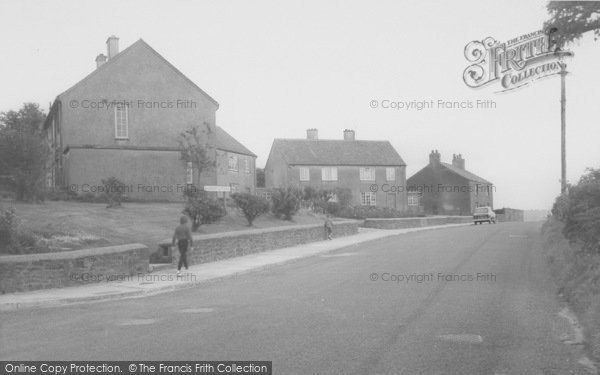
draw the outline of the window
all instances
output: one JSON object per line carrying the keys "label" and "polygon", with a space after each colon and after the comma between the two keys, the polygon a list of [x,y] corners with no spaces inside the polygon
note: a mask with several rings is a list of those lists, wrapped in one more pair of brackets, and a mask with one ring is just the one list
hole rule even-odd
{"label": "window", "polygon": [[408,205],[411,206],[418,206],[419,204],[419,197],[416,195],[408,195]]}
{"label": "window", "polygon": [[115,107],[115,138],[120,139],[128,139],[128,106],[123,104],[117,104]]}
{"label": "window", "polygon": [[361,167],[360,170],[360,180],[363,181],[375,181],[375,169],[370,167]]}
{"label": "window", "polygon": [[338,180],[337,173],[337,167],[323,167],[322,170],[322,181],[336,181]]}
{"label": "window", "polygon": [[245,173],[250,173],[250,162],[249,158],[245,158],[244,160],[245,164],[244,162],[244,167]]}
{"label": "window", "polygon": [[186,183],[189,184],[193,184],[193,166],[192,162],[188,162],[187,164],[186,179]]}
{"label": "window", "polygon": [[387,167],[389,168],[386,168],[386,180],[389,181],[395,181],[395,168],[391,167]]}
{"label": "window", "polygon": [[235,155],[231,155],[229,156],[228,167],[229,171],[233,171],[237,172],[238,170],[238,157]]}
{"label": "window", "polygon": [[238,187],[239,185],[235,183],[230,183],[230,194],[237,193],[238,191]]}
{"label": "window", "polygon": [[309,168],[307,167],[300,167],[299,170],[299,175],[300,181],[308,181],[310,180],[309,173]]}
{"label": "window", "polygon": [[376,196],[375,192],[361,192],[361,203],[362,205],[371,206],[375,206],[376,204]]}

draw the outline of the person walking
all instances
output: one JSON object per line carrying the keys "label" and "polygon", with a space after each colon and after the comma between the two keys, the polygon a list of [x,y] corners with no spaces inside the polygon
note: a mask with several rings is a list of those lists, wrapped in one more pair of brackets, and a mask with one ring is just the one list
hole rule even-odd
{"label": "person walking", "polygon": [[187,217],[183,216],[180,219],[180,224],[175,229],[172,241],[173,247],[177,243],[180,254],[180,258],[179,258],[177,275],[180,275],[182,266],[184,264],[186,271],[188,270],[187,253],[188,249],[192,248],[193,242],[190,228],[187,224],[188,220]]}
{"label": "person walking", "polygon": [[325,236],[327,240],[331,240],[332,238],[333,224],[330,218],[329,213],[326,217],[324,225],[325,235]]}

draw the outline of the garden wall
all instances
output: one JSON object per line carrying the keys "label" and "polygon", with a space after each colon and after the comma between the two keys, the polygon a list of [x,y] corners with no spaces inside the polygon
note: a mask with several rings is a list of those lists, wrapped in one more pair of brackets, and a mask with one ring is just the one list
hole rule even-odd
{"label": "garden wall", "polygon": [[145,245],[139,244],[126,245],[49,253],[44,253],[20,255],[0,255],[0,293],[6,293],[71,286],[125,279],[135,274],[147,272],[149,267],[149,250]]}
{"label": "garden wall", "polygon": [[[309,224],[311,225],[300,225],[239,231],[201,235],[194,235],[194,247],[188,254],[188,261],[189,265],[216,261],[264,251],[271,250],[324,240],[324,225]],[[334,221],[333,238],[337,237],[357,234],[360,221],[350,220]],[[177,265],[179,258],[179,252],[175,250],[172,254],[173,263]],[[171,243],[170,239],[161,242],[159,246],[165,248],[169,247]]]}
{"label": "garden wall", "polygon": [[437,216],[433,217],[402,218],[369,218],[365,219],[363,226],[368,228],[387,229],[397,229],[432,226],[439,225],[450,224],[471,223],[473,220],[472,216]]}

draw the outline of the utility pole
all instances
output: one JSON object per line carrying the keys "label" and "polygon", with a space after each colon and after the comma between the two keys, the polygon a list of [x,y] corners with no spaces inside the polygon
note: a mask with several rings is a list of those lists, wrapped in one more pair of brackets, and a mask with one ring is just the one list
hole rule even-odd
{"label": "utility pole", "polygon": [[566,68],[566,63],[560,61],[561,72],[560,70],[561,80],[561,194],[565,194],[567,190],[566,167],[566,97],[565,78],[567,73]]}

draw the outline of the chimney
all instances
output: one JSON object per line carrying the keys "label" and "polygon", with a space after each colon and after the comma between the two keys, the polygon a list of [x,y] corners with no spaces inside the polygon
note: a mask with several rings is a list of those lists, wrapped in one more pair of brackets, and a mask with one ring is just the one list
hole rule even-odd
{"label": "chimney", "polygon": [[119,48],[118,41],[119,43],[119,38],[113,35],[106,40],[107,48],[108,60],[109,60],[115,57],[119,52]]}
{"label": "chimney", "polygon": [[441,158],[440,153],[437,151],[439,150],[432,150],[429,156],[429,161],[430,165],[434,166],[438,166],[440,164]]}
{"label": "chimney", "polygon": [[107,60],[107,57],[103,54],[99,54],[95,59],[97,67],[98,68],[104,64]]}
{"label": "chimney", "polygon": [[350,129],[345,129],[343,133],[344,137],[344,140],[349,141],[354,141],[355,139],[355,131]]}
{"label": "chimney", "polygon": [[318,140],[318,129],[314,128],[310,128],[312,129],[307,129],[307,139],[310,140]]}
{"label": "chimney", "polygon": [[458,155],[453,155],[452,165],[457,168],[464,170],[465,168],[465,160],[462,158],[462,154],[456,154]]}

